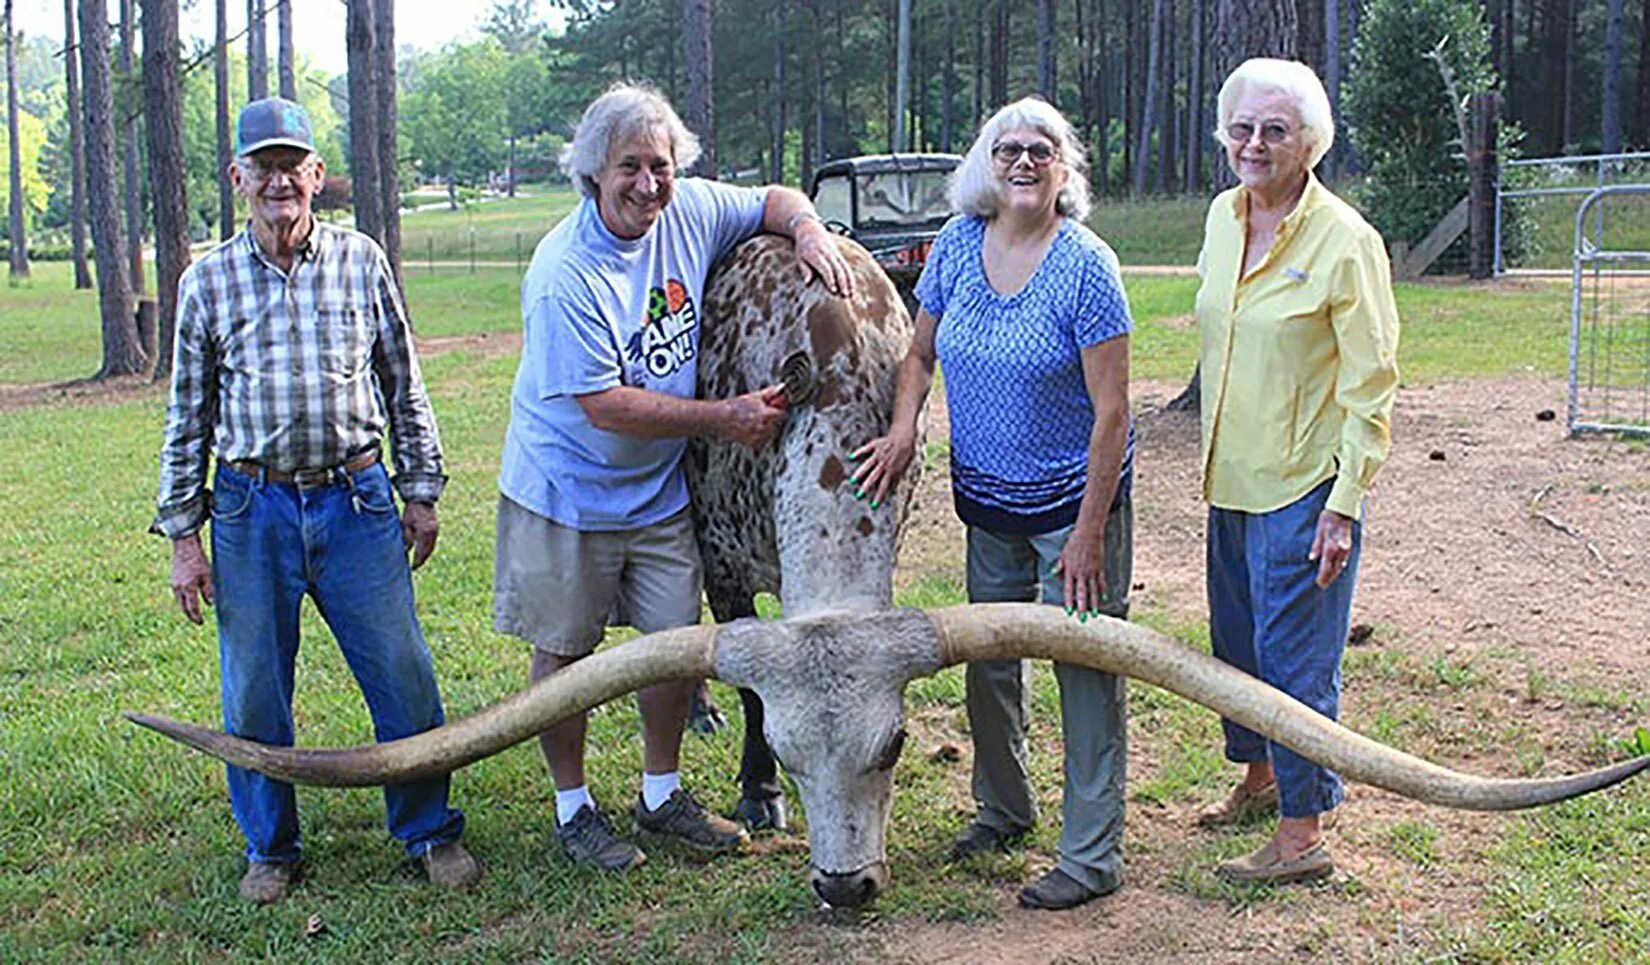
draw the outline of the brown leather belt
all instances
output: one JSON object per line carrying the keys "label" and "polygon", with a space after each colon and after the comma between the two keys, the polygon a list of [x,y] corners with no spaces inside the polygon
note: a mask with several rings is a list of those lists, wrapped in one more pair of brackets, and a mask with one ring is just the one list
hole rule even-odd
{"label": "brown leather belt", "polygon": [[227,464],[240,473],[258,477],[268,482],[289,483],[300,489],[312,489],[345,482],[350,475],[368,468],[379,461],[379,449],[372,448],[338,465],[318,468],[304,468],[289,472],[273,468],[252,460],[233,460]]}

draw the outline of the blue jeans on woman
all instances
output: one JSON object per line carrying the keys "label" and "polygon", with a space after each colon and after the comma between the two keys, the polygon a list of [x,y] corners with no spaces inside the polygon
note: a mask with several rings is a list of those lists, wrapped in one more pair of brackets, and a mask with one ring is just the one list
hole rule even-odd
{"label": "blue jeans on woman", "polygon": [[[388,475],[380,462],[329,485],[304,489],[217,466],[211,523],[213,590],[219,637],[224,727],[231,734],[274,745],[292,746],[295,735],[291,710],[302,598],[310,595],[333,634],[366,699],[378,741],[396,740],[443,724],[444,717],[430,655],[415,613],[409,565]],[[233,815],[248,840],[246,855],[251,862],[288,863],[299,861],[301,846],[293,785],[230,765],[228,779]],[[384,788],[388,828],[413,857],[461,837],[463,814],[448,806],[446,775]]]}
{"label": "blue jeans on woman", "polygon": [[[1361,524],[1353,522],[1353,546],[1344,569],[1327,589],[1316,586],[1318,561],[1308,559],[1319,519],[1333,484],[1330,478],[1293,503],[1263,514],[1210,507],[1208,519],[1206,573],[1214,656],[1292,696],[1332,720],[1337,719],[1341,686],[1340,665],[1349,629],[1351,605],[1361,553]],[[1224,718],[1225,757],[1236,764],[1271,761],[1279,794],[1279,810],[1284,817],[1305,817],[1333,810],[1345,797],[1339,774]]]}

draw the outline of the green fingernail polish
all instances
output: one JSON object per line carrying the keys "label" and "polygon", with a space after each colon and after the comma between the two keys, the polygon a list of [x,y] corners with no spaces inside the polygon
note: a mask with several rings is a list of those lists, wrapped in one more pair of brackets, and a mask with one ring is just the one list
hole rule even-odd
{"label": "green fingernail polish", "polygon": [[1067,616],[1072,616],[1076,614],[1074,610],[1071,606],[1067,606],[1064,608]]}
{"label": "green fingernail polish", "polygon": [[873,500],[870,507],[874,510],[879,509],[881,504],[880,500]]}
{"label": "green fingernail polish", "polygon": [[864,493],[862,489],[856,489],[855,494],[855,500],[863,499]]}
{"label": "green fingernail polish", "polygon": [[1088,611],[1085,611],[1079,615],[1080,622],[1085,623],[1087,622],[1089,615]]}

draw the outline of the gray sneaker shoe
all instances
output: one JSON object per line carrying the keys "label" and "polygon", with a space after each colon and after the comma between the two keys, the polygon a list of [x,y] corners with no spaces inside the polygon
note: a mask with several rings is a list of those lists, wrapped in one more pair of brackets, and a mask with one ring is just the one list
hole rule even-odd
{"label": "gray sneaker shoe", "polygon": [[300,876],[300,866],[296,863],[251,862],[239,884],[238,893],[243,900],[257,904],[270,904],[284,899]]}
{"label": "gray sneaker shoe", "polygon": [[478,862],[461,843],[454,841],[434,847],[423,854],[420,862],[431,884],[443,887],[459,889],[467,887],[481,878],[482,870]]}
{"label": "gray sneaker shoe", "polygon": [[586,805],[578,810],[572,820],[556,828],[556,834],[569,856],[577,861],[605,871],[625,871],[645,862],[645,854],[633,844],[618,836],[606,815],[597,807]]}
{"label": "gray sneaker shoe", "polygon": [[638,799],[635,809],[635,821],[641,829],[657,834],[672,836],[699,850],[710,853],[723,853],[742,849],[748,845],[749,835],[741,826],[707,810],[684,789],[678,788],[657,811],[647,809],[643,800]]}

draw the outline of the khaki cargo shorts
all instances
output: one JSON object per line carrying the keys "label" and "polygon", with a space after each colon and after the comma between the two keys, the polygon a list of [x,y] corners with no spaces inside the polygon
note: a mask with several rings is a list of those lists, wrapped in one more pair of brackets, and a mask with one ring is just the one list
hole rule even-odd
{"label": "khaki cargo shorts", "polygon": [[630,625],[645,634],[699,623],[701,609],[702,565],[688,509],[659,523],[627,531],[580,531],[559,525],[502,496],[498,502],[494,589],[494,626],[499,632],[516,636],[557,657],[579,657],[594,651],[608,625]]}

